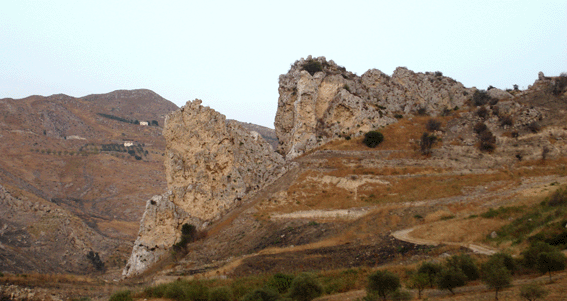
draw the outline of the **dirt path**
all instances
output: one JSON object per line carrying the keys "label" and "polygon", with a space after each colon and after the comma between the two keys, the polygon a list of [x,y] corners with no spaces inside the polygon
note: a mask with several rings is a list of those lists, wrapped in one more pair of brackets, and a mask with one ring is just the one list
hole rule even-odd
{"label": "dirt path", "polygon": [[411,236],[411,232],[417,228],[413,228],[405,229],[394,232],[391,235],[397,239],[403,241],[415,244],[422,245],[427,245],[436,246],[440,244],[457,246],[464,247],[469,249],[475,253],[487,255],[494,255],[498,251],[485,245],[475,244],[471,244],[461,243],[442,241],[436,241],[413,237]]}

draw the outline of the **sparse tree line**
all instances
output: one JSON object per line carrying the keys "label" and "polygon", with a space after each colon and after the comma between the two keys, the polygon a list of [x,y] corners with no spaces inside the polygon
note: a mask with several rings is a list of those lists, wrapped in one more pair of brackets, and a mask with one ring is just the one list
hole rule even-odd
{"label": "sparse tree line", "polygon": [[[135,124],[140,124],[140,121],[136,119],[130,119],[117,116],[109,114],[101,113],[97,113],[97,115],[110,119],[126,123]],[[159,126],[158,121],[154,120],[150,120],[152,121],[145,121],[151,126]]]}
{"label": "sparse tree line", "polygon": [[[201,300],[206,301],[282,301],[286,300],[309,301],[326,294],[349,291],[364,283],[367,295],[358,301],[397,300],[409,300],[426,297],[428,289],[444,290],[454,294],[456,288],[464,286],[471,281],[482,281],[489,289],[494,290],[496,300],[501,291],[511,286],[514,275],[530,273],[537,271],[548,274],[552,277],[553,272],[565,269],[565,256],[559,251],[548,245],[534,244],[523,253],[521,260],[504,253],[498,253],[491,256],[483,263],[479,263],[467,254],[459,254],[448,257],[443,261],[433,261],[423,262],[413,270],[395,273],[387,270],[378,270],[368,274],[362,273],[360,269],[350,269],[337,273],[330,277],[323,274],[305,273],[294,274],[277,273],[270,276],[228,279],[223,282],[208,280],[179,280],[169,283],[148,287],[144,291],[133,294],[125,291],[114,294],[110,301],[132,300],[133,295],[137,298],[164,298],[179,301]],[[537,300],[545,297],[548,292],[541,284],[531,283],[520,287],[518,296],[526,300]],[[196,230],[187,228],[185,235],[194,235]],[[358,278],[365,275],[363,282]]]}
{"label": "sparse tree line", "polygon": [[[101,152],[111,152],[126,153],[137,160],[141,160],[143,157],[147,157],[149,153],[147,149],[146,151],[143,144],[140,145],[130,146],[127,147],[122,144],[115,143],[98,145],[91,143],[82,146],[76,151],[61,150],[41,149],[37,149],[33,148],[29,150],[37,153],[52,155],[77,156],[87,156],[93,154],[97,154]],[[116,154],[114,155],[121,158],[127,158],[127,156]]]}

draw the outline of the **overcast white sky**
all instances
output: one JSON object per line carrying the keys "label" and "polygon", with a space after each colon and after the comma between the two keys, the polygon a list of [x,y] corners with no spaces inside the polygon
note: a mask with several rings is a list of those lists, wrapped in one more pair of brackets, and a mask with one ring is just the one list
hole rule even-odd
{"label": "overcast white sky", "polygon": [[374,67],[390,75],[397,66],[404,66],[417,72],[440,71],[468,86],[485,89],[489,84],[502,89],[518,84],[522,89],[533,83],[539,71],[552,76],[567,71],[567,1],[315,1],[102,1],[33,1],[8,0],[0,2],[0,97],[22,98],[31,95],[50,95],[60,93],[78,97],[121,89],[148,88],[180,106],[196,98],[230,118],[272,127],[277,107],[279,75],[286,73],[293,62],[309,55],[326,57],[360,75]]}

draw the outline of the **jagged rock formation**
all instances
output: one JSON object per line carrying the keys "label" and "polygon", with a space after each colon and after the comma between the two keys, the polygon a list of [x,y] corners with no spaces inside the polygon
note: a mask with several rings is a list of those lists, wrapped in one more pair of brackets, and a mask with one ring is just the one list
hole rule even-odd
{"label": "jagged rock formation", "polygon": [[165,162],[168,191],[162,196],[155,197],[148,201],[138,236],[130,259],[122,274],[126,276],[138,274],[159,259],[179,238],[181,225],[185,223],[190,223],[202,229],[244,201],[245,196],[258,190],[275,179],[283,170],[284,159],[272,150],[271,146],[259,135],[245,129],[236,121],[227,121],[225,116],[207,107],[202,106],[200,100],[195,100],[167,116],[163,133],[166,140],[166,157]]}
{"label": "jagged rock formation", "polygon": [[331,139],[343,136],[357,136],[374,129],[396,122],[395,115],[421,112],[434,116],[464,105],[472,96],[476,88],[467,89],[460,83],[437,72],[433,73],[415,73],[403,67],[397,68],[391,77],[376,69],[372,69],[360,76],[347,71],[332,61],[328,61],[323,57],[313,58],[309,56],[306,60],[302,59],[295,62],[287,74],[279,76],[279,98],[275,126],[280,145],[278,151],[288,159],[295,158],[308,150],[325,143]]}

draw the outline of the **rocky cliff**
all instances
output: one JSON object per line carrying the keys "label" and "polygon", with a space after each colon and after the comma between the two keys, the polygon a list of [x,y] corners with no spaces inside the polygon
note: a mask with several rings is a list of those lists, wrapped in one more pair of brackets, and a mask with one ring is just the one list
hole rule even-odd
{"label": "rocky cliff", "polygon": [[165,163],[168,192],[161,196],[157,196],[148,201],[138,236],[128,263],[123,272],[125,276],[138,274],[154,263],[179,239],[181,226],[185,223],[190,223],[200,229],[206,228],[208,224],[217,220],[224,214],[245,201],[246,197],[277,178],[283,171],[283,158],[272,150],[271,146],[257,133],[249,131],[235,121],[227,121],[225,116],[207,107],[202,106],[200,100],[195,100],[167,116],[163,134],[166,140],[166,154]]}
{"label": "rocky cliff", "polygon": [[323,144],[334,138],[360,135],[370,130],[377,129],[397,121],[396,117],[406,114],[425,113],[434,116],[463,105],[466,101],[470,100],[476,88],[466,89],[462,84],[448,77],[444,77],[441,72],[429,73],[416,73],[403,67],[397,68],[391,77],[376,69],[372,69],[360,76],[355,75],[332,61],[327,61],[325,57],[309,58],[294,62],[288,73],[280,76],[278,108],[275,121],[276,132],[279,142],[278,151],[288,159],[294,158],[313,148]]}

